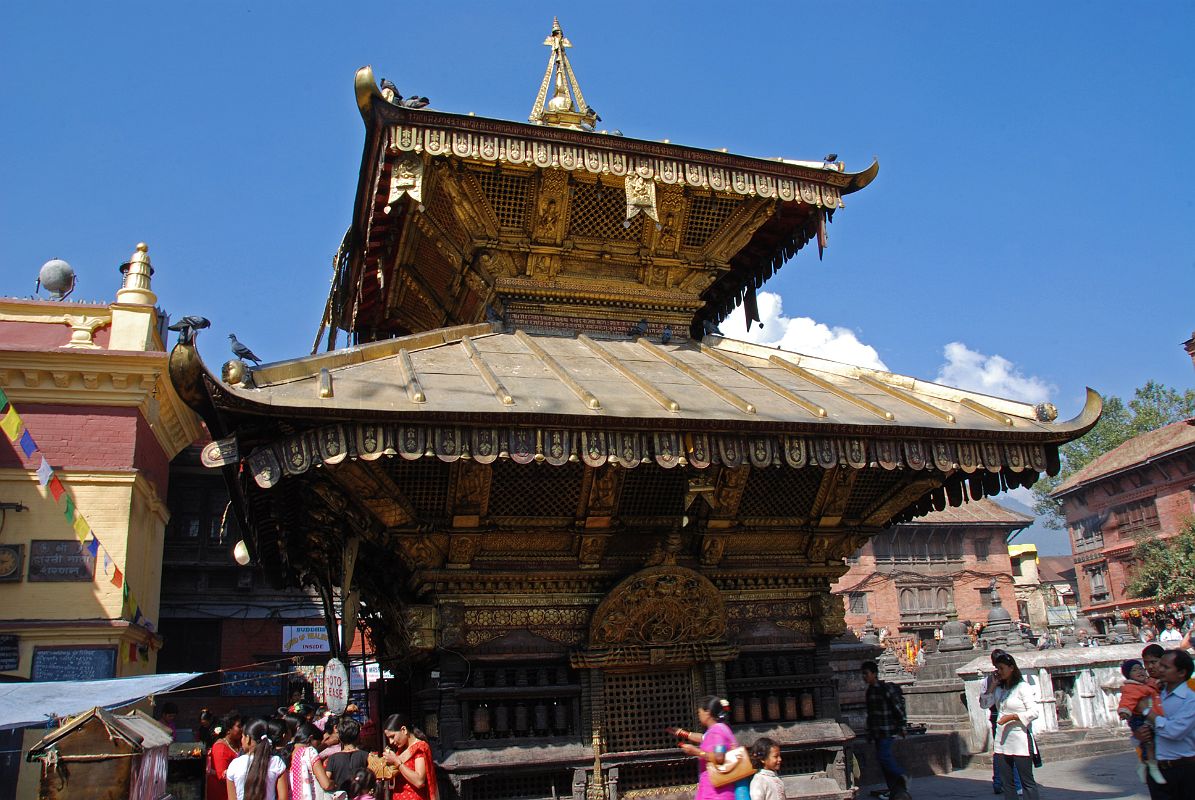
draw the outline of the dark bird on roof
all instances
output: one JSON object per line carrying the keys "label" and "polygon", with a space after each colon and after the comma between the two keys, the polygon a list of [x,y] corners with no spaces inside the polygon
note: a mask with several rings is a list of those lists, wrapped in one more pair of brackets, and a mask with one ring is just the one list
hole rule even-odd
{"label": "dark bird on roof", "polygon": [[669,344],[673,336],[673,330],[671,325],[666,325],[663,330],[661,336],[661,343],[666,345]]}
{"label": "dark bird on roof", "polygon": [[194,340],[196,333],[200,330],[210,327],[210,321],[202,316],[195,316],[189,315],[183,317],[175,323],[168,326],[168,330],[179,332],[179,344],[191,344]]}
{"label": "dark bird on roof", "polygon": [[709,319],[704,319],[702,323],[704,335],[713,335],[722,336],[722,333],[716,323]]}
{"label": "dark bird on roof", "polygon": [[485,309],[485,318],[488,323],[506,323],[505,315],[501,314],[490,304],[486,304]]}
{"label": "dark bird on roof", "polygon": [[429,103],[428,97],[412,96],[401,101],[400,105],[406,108],[417,109],[426,107]]}
{"label": "dark bird on roof", "polygon": [[228,337],[231,343],[231,350],[238,358],[255,362],[255,364],[260,364],[261,360],[246,346],[237,339],[235,333],[230,333]]}
{"label": "dark bird on roof", "polygon": [[602,121],[602,118],[597,113],[593,107],[589,106],[585,109],[585,113],[593,115],[596,122]]}
{"label": "dark bird on roof", "polygon": [[838,153],[828,153],[823,160],[825,164],[832,163],[838,160]]}
{"label": "dark bird on roof", "polygon": [[[388,79],[383,78],[379,84],[383,94],[389,102],[396,104],[400,104],[403,98],[396,85]],[[388,90],[391,94],[387,96]]]}
{"label": "dark bird on roof", "polygon": [[630,335],[633,337],[641,337],[646,334],[648,325],[646,319],[642,319],[630,329]]}

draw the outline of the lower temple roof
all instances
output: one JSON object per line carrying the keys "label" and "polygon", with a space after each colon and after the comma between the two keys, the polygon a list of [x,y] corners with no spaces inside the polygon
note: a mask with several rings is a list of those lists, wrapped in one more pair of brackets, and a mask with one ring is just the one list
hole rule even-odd
{"label": "lower temple roof", "polygon": [[1052,404],[1031,405],[716,336],[673,342],[631,337],[608,339],[529,332],[486,323],[428,332],[250,369],[235,361],[225,366],[225,382],[203,371],[172,370],[179,385],[200,381],[227,429],[238,431],[240,449],[257,484],[264,489],[321,464],[398,455],[408,460],[434,456],[445,463],[468,458],[487,465],[500,458],[561,465],[581,461],[592,467],[616,463],[630,469],[653,461],[660,466],[803,466],[930,470],[946,478],[945,493],[912,505],[915,514],[1012,489],[1033,484],[1041,474],[1058,471],[1058,446],[1085,433],[1099,417],[1100,397],[1090,390],[1085,408],[1074,420],[1057,424]]}

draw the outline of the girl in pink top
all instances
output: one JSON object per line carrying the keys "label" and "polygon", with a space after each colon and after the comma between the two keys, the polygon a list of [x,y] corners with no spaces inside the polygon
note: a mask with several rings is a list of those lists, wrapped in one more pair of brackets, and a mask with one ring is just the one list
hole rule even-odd
{"label": "girl in pink top", "polygon": [[[687,754],[698,758],[698,788],[693,800],[734,800],[737,786],[733,784],[717,788],[711,784],[706,768],[708,763],[722,764],[727,751],[739,746],[730,728],[725,722],[730,710],[729,701],[714,696],[710,696],[703,699],[697,710],[698,719],[705,729],[704,735],[682,729],[675,729],[679,748]],[[701,745],[695,745],[694,741],[699,741]]]}

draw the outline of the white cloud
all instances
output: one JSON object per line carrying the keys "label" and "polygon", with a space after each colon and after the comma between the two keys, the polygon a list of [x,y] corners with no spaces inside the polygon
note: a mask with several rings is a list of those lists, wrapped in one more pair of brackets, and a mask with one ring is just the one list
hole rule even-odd
{"label": "white cloud", "polygon": [[999,355],[988,355],[972,350],[960,342],[951,342],[944,347],[944,360],[935,381],[954,387],[1004,398],[1033,403],[1042,402],[1048,399],[1052,387],[1046,381],[1034,376],[1026,376],[1009,360]]}
{"label": "white cloud", "polygon": [[874,348],[859,341],[854,331],[841,327],[831,327],[807,317],[790,318],[783,315],[782,299],[777,293],[758,292],[758,306],[763,328],[755,325],[744,335],[735,330],[743,318],[737,314],[722,324],[728,335],[750,342],[780,348],[793,352],[881,370],[888,370]]}

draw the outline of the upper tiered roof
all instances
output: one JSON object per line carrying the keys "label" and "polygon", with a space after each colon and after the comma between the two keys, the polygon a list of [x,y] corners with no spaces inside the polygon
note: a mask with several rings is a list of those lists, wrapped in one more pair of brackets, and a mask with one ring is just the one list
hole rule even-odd
{"label": "upper tiered roof", "polygon": [[564,51],[569,44],[557,22],[547,41],[553,52],[529,124],[408,107],[389,85],[382,92],[368,66],[357,71],[356,90],[366,136],[353,221],[338,258],[325,323],[363,341],[482,321],[488,313],[533,328],[622,332],[642,320],[650,334],[671,326],[676,336],[700,335],[742,302],[753,318],[755,290],[810,240],[827,245],[826,226],[846,195],[864,187],[877,175],[878,163],[859,173],[848,173],[841,163],[754,158],[594,130],[598,117],[585,100]]}

